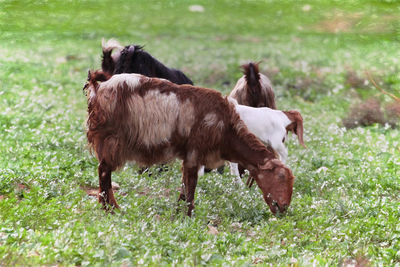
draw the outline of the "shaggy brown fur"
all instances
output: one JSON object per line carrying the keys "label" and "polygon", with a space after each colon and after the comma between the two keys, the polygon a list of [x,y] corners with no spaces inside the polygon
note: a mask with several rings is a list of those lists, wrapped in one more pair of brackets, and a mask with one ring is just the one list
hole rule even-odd
{"label": "shaggy brown fur", "polygon": [[99,179],[100,185],[99,202],[118,207],[111,189],[111,172],[121,167],[129,160],[144,166],[165,162],[178,158],[183,160],[183,186],[179,199],[185,200],[189,203],[188,215],[190,216],[193,208],[194,194],[197,181],[197,171],[201,165],[217,167],[222,160],[226,160],[239,163],[248,169],[262,191],[265,199],[273,213],[286,210],[290,203],[294,178],[290,170],[277,160],[273,152],[269,150],[252,134],[248,130],[236,112],[233,105],[217,91],[188,85],[177,85],[166,80],[151,78],[136,74],[125,74],[115,75],[107,81],[99,84],[98,80],[104,77],[99,71],[89,75],[87,90],[88,104],[87,136],[89,144],[99,161]]}
{"label": "shaggy brown fur", "polygon": [[268,107],[276,110],[275,98],[274,93],[272,89],[271,83],[267,77],[259,72],[259,67],[257,63],[250,63],[240,66],[242,67],[244,76],[240,78],[229,96],[237,100],[239,104],[254,107]]}

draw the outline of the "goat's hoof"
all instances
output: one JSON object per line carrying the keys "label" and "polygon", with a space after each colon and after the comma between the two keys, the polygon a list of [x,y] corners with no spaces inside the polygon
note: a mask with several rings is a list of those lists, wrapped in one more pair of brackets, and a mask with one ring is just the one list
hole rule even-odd
{"label": "goat's hoof", "polygon": [[185,194],[181,193],[180,194],[178,198],[178,202],[181,201],[186,201],[186,197]]}
{"label": "goat's hoof", "polygon": [[104,201],[104,199],[103,198],[99,198],[99,203],[101,203],[102,207],[104,210],[109,212],[114,213],[113,211],[116,209],[120,209],[119,205],[115,202],[108,202]]}

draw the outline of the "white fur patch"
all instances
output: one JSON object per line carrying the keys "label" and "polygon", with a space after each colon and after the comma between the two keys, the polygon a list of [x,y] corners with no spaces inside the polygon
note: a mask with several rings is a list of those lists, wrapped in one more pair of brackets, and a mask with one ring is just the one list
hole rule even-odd
{"label": "white fur patch", "polygon": [[203,120],[206,127],[215,127],[220,129],[221,131],[224,127],[224,122],[222,120],[218,120],[218,118],[217,114],[213,113],[208,113],[204,118]]}
{"label": "white fur patch", "polygon": [[178,119],[178,130],[179,134],[185,137],[189,136],[193,125],[195,121],[194,107],[193,107],[192,103],[188,100],[184,101],[186,102],[181,103],[179,107],[180,109],[180,115]]}
{"label": "white fur patch", "polygon": [[206,127],[211,127],[216,125],[218,120],[217,115],[214,113],[210,113],[206,114],[206,115],[203,120]]}
{"label": "white fur patch", "polygon": [[143,98],[138,95],[132,95],[128,101],[128,105],[130,112],[130,123],[128,122],[132,131],[135,131],[131,135],[132,137],[136,137],[138,142],[149,147],[158,145],[169,141],[176,127],[178,119],[180,115],[180,103],[175,94],[174,93],[164,94],[161,93],[157,90],[150,90]]}
{"label": "white fur patch", "polygon": [[208,127],[215,127],[220,129],[221,130],[223,129],[224,125],[223,121],[222,120],[218,120],[218,116],[214,113],[207,113],[203,120],[205,126]]}
{"label": "white fur patch", "polygon": [[123,73],[125,74],[118,74],[114,75],[107,81],[102,83],[100,86],[99,90],[100,90],[104,87],[115,88],[119,86],[121,86],[125,83],[129,88],[132,91],[141,84],[141,79],[146,77],[139,74],[129,74]]}
{"label": "white fur patch", "polygon": [[119,74],[117,75],[113,75],[108,81],[101,83],[98,89],[97,93],[99,96],[98,100],[100,104],[106,112],[111,113],[114,111],[116,103],[118,91],[118,88],[124,86],[125,83],[128,86],[130,90],[134,91],[141,83],[141,78],[146,79],[146,77],[138,74]]}

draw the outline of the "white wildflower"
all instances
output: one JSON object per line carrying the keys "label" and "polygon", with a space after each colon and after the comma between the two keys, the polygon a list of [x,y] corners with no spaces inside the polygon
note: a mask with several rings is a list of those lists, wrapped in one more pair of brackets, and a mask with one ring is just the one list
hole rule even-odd
{"label": "white wildflower", "polygon": [[190,6],[189,7],[189,11],[194,12],[199,12],[201,13],[205,11],[204,7],[201,5],[192,5]]}

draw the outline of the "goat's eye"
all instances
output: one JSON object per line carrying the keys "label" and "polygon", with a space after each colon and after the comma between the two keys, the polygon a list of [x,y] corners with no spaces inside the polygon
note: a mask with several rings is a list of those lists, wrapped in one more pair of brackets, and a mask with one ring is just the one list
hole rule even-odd
{"label": "goat's eye", "polygon": [[283,137],[282,142],[283,144],[285,141],[285,137]]}
{"label": "goat's eye", "polygon": [[286,172],[285,171],[281,169],[280,171],[279,169],[278,176],[280,179],[285,179],[286,177]]}

